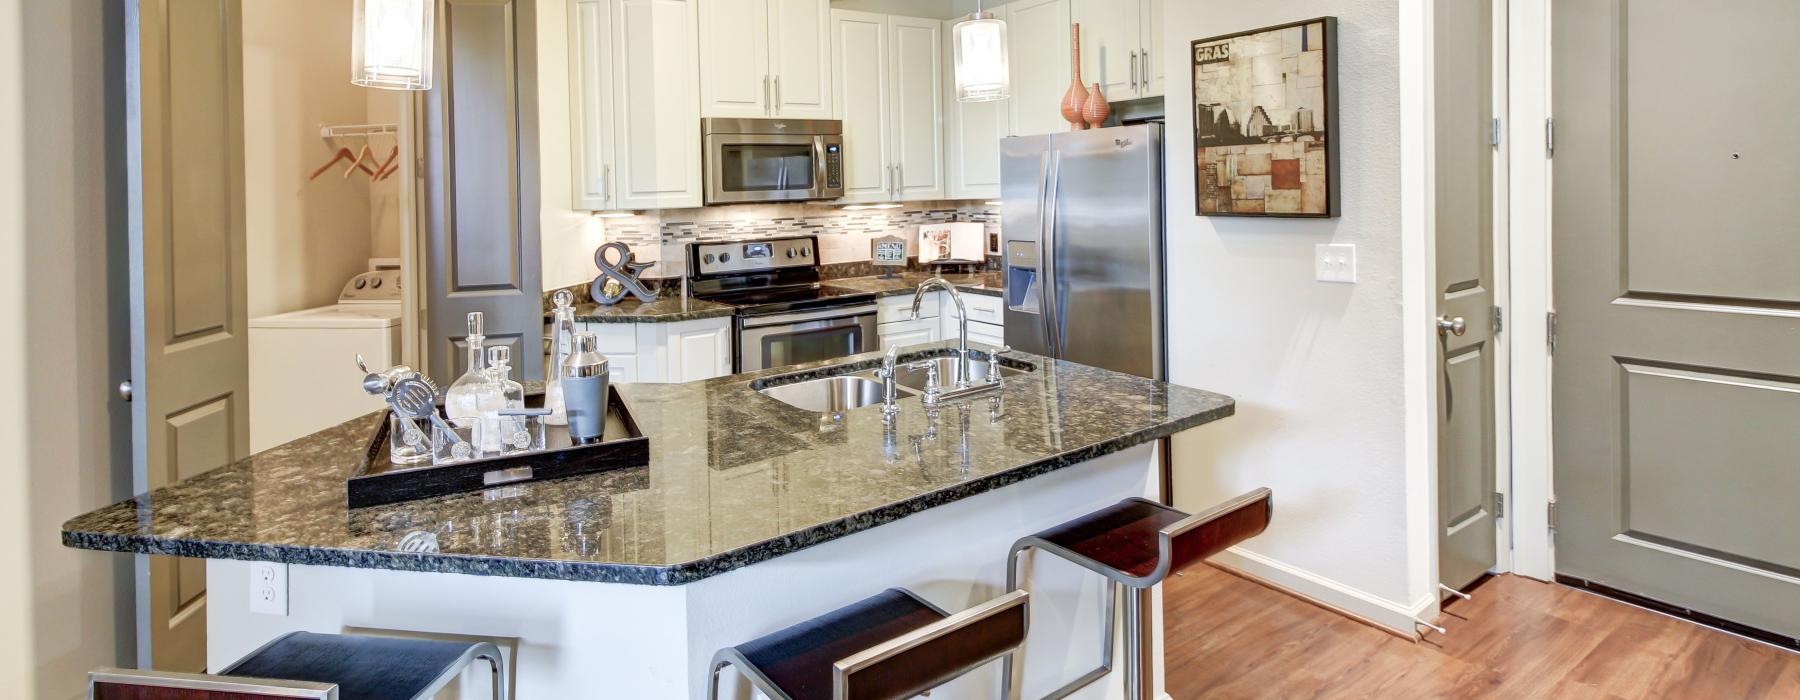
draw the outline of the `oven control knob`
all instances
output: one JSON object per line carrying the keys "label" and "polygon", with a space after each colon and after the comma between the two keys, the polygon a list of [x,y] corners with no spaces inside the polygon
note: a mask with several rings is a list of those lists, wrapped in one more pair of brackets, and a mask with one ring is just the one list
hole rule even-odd
{"label": "oven control knob", "polygon": [[722,263],[728,262],[731,258],[731,254],[727,252],[719,254],[719,261]]}
{"label": "oven control knob", "polygon": [[810,257],[810,247],[801,247],[801,255],[804,257]]}
{"label": "oven control knob", "polygon": [[711,253],[706,253],[703,257],[703,262],[706,264],[711,264],[715,262],[715,255]]}
{"label": "oven control knob", "polygon": [[786,257],[791,259],[796,257],[797,253],[795,249],[791,247],[786,249]]}

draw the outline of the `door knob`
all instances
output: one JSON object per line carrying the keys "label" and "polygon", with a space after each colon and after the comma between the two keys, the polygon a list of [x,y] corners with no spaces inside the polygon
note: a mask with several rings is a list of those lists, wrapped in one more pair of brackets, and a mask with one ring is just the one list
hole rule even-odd
{"label": "door knob", "polygon": [[133,384],[128,380],[120,383],[117,388],[117,392],[120,398],[127,402],[133,401]]}
{"label": "door knob", "polygon": [[1446,315],[1438,317],[1437,322],[1437,331],[1440,336],[1451,335],[1460,337],[1466,333],[1467,327],[1464,317],[1451,317]]}

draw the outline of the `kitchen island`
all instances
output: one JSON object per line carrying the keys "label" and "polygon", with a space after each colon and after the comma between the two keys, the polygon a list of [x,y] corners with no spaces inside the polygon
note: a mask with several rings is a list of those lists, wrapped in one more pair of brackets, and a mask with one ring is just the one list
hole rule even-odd
{"label": "kitchen island", "polygon": [[[218,669],[285,631],[388,631],[492,639],[512,656],[518,698],[701,698],[712,653],[894,586],[907,587],[946,609],[959,610],[1002,593],[1006,551],[1014,539],[1117,501],[1157,493],[1153,440],[1231,415],[1235,405],[1228,397],[1022,353],[1010,361],[1021,369],[996,392],[929,410],[912,396],[890,422],[877,405],[827,414],[801,410],[758,392],[757,387],[876,366],[879,354],[672,385],[630,384],[619,387],[651,445],[649,466],[356,510],[345,507],[344,479],[354,468],[378,416],[364,417],[65,523],[62,538],[69,547],[207,558],[209,664]],[[1053,688],[1097,662],[1102,582],[1048,556],[1030,564],[1033,616],[1024,665],[1026,698]],[[251,613],[252,562],[287,563],[287,615]],[[998,663],[934,691],[933,698],[991,698],[998,691]],[[1115,676],[1078,697],[1119,697]],[[904,355],[946,353],[941,344]]]}

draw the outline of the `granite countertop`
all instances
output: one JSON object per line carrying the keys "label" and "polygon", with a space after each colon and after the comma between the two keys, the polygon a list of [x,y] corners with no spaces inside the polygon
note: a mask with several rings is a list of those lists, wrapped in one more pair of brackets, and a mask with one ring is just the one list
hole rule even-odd
{"label": "granite countertop", "polygon": [[631,297],[611,306],[590,303],[577,305],[575,320],[579,323],[666,323],[699,319],[732,316],[735,312],[734,306],[676,295],[659,297],[652,302],[643,302]]}
{"label": "granite countertop", "polygon": [[[706,578],[1073,465],[1229,416],[1235,409],[1230,397],[1019,352],[1007,361],[1034,364],[1036,371],[1009,377],[1001,391],[940,409],[933,418],[916,397],[904,399],[891,430],[873,405],[836,415],[802,411],[753,391],[752,380],[775,381],[825,373],[847,362],[859,370],[879,365],[879,353],[683,384],[623,384],[618,387],[651,444],[650,466],[348,511],[344,485],[380,416],[370,414],[156,491],[72,519],[63,525],[63,544],[85,549],[289,563],[673,586]],[[943,343],[902,355],[907,359],[950,352]]]}
{"label": "granite countertop", "polygon": [[[825,280],[824,284],[851,289],[874,292],[881,296],[887,296],[913,293],[918,285],[936,275],[926,272],[910,271],[898,273],[894,279],[883,279],[877,276],[845,278]],[[1003,297],[1003,275],[998,272],[983,272],[968,274],[949,274],[940,276],[957,287],[961,293]]]}

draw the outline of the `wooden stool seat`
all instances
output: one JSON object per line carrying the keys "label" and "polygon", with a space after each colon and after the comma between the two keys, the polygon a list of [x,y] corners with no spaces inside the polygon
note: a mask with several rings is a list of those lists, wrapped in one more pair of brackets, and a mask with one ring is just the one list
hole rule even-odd
{"label": "wooden stool seat", "polygon": [[717,698],[719,672],[727,665],[736,666],[752,685],[775,700],[853,700],[909,698],[1014,650],[1023,640],[1026,623],[1025,592],[1016,591],[953,615],[901,588],[894,588],[817,617],[720,652],[714,657],[708,698]]}
{"label": "wooden stool seat", "polygon": [[[1174,572],[1212,556],[1265,530],[1272,515],[1272,494],[1268,488],[1258,488],[1194,516],[1143,498],[1130,498],[1017,540],[1008,558],[1008,588],[1018,588],[1018,559],[1029,550],[1043,550],[1106,577],[1112,583],[1103,612],[1101,665],[1043,696],[1047,700],[1065,697],[1111,673],[1117,598],[1125,599],[1125,655],[1130,658],[1125,675],[1126,697],[1130,700],[1148,700],[1151,696],[1152,588]],[[1003,696],[1011,699],[1015,682],[1012,658],[1008,657],[1003,682]]]}

